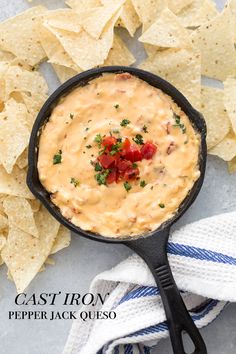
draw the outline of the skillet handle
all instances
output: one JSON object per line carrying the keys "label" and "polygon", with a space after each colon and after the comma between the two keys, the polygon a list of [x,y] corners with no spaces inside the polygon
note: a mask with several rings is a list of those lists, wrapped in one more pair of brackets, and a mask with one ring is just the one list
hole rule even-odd
{"label": "skillet handle", "polygon": [[207,350],[201,335],[188,312],[177,287],[172,274],[169,264],[166,251],[166,246],[169,234],[169,230],[164,230],[155,235],[125,243],[125,245],[135,251],[147,264],[152,272],[160,292],[167,320],[171,342],[174,354],[186,354],[185,351],[182,338],[182,333],[186,331],[193,343],[195,348],[193,354],[207,354]]}

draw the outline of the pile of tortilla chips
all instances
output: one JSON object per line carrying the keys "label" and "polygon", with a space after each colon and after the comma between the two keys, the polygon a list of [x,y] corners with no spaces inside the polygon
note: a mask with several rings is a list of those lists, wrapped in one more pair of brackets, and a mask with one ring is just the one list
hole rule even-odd
{"label": "pile of tortilla chips", "polygon": [[[51,11],[42,6],[36,6],[0,24],[0,241],[1,263],[6,263],[9,273],[9,277],[13,279],[19,292],[25,289],[36,274],[44,268],[44,264],[51,263],[49,256],[70,244],[70,233],[57,223],[32,195],[26,186],[27,156],[27,148],[31,129],[37,114],[47,97],[48,88],[45,80],[38,70],[40,62],[46,61],[52,65],[59,79],[63,82],[81,71],[100,66],[117,65],[133,65],[136,60],[121,38],[115,27],[124,27],[132,38],[137,29],[141,27],[141,33],[138,39],[144,46],[147,56],[140,67],[159,75],[172,83],[188,98],[192,105],[204,114],[208,128],[207,142],[210,153],[218,156],[227,161],[231,172],[236,172],[236,0],[230,0],[223,11],[219,13],[212,0],[65,0],[67,7]],[[206,76],[223,82],[224,90],[201,85],[201,76]]]}

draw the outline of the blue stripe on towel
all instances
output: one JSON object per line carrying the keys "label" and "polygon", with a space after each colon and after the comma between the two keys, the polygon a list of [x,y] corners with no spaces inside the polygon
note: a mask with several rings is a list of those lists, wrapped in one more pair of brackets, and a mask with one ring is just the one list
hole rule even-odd
{"label": "blue stripe on towel", "polygon": [[182,244],[174,243],[170,242],[168,245],[167,249],[168,253],[175,255],[183,256],[201,260],[205,260],[220,263],[232,265],[236,265],[236,258],[220,253],[209,250],[199,248]]}
{"label": "blue stripe on towel", "polygon": [[[132,334],[127,336],[128,337],[134,337],[151,334],[161,332],[167,331],[168,329],[167,322],[165,321],[161,323],[160,324],[151,326],[147,328],[142,329]],[[196,314],[191,316],[195,322],[196,321],[199,320],[206,316],[218,303],[220,301],[215,300],[211,300],[200,314]]]}
{"label": "blue stripe on towel", "polygon": [[133,354],[133,346],[130,344],[128,344],[124,346],[124,354]]}
{"label": "blue stripe on towel", "polygon": [[156,296],[160,294],[158,289],[155,287],[142,286],[134,290],[129,292],[129,293],[122,297],[118,305],[122,304],[122,303],[127,301],[133,299],[150,296]]}

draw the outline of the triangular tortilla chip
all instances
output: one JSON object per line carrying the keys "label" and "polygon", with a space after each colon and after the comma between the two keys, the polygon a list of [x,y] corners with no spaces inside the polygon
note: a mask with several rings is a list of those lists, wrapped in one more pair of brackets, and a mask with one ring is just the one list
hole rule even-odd
{"label": "triangular tortilla chip", "polygon": [[191,45],[188,32],[181,24],[178,19],[176,15],[171,12],[167,7],[161,13],[156,20],[142,35],[139,39],[139,41],[160,47],[179,48],[183,48],[187,46],[190,47]]}
{"label": "triangular tortilla chip", "polygon": [[9,224],[11,224],[25,232],[26,232],[36,237],[39,235],[38,230],[35,223],[34,216],[30,203],[25,199],[23,198],[15,197],[11,196],[11,197],[6,198],[3,203],[4,209],[7,216],[8,216]]}
{"label": "triangular tortilla chip", "polygon": [[26,61],[29,64],[33,66],[41,62],[45,57],[45,53],[43,49],[40,44],[38,36],[37,27],[37,16],[42,14],[47,11],[45,7],[41,6],[38,6],[31,8],[20,14],[1,23],[0,26],[0,48],[6,51],[10,52],[19,58]]}
{"label": "triangular tortilla chip", "polygon": [[221,158],[226,161],[230,161],[234,158],[236,157],[236,136],[234,133],[230,132],[219,144],[212,148],[209,152],[210,154],[215,155]]}
{"label": "triangular tortilla chip", "polygon": [[215,6],[215,3],[211,0],[193,0],[190,5],[183,8],[178,14],[178,16],[182,25],[186,27],[197,27],[214,18],[218,15],[218,12]]}
{"label": "triangular tortilla chip", "polygon": [[12,225],[11,224],[6,244],[1,252],[2,259],[6,264],[15,283],[18,293],[23,292],[38,272],[43,265],[50,253],[59,228],[59,224],[44,208],[36,214],[36,224],[39,231],[39,238],[36,238]]}
{"label": "triangular tortilla chip", "polygon": [[68,31],[79,33],[82,29],[82,28],[79,21],[80,21],[80,16],[74,11],[70,9],[58,9],[56,10],[48,11],[47,13],[42,16],[42,22],[46,23],[50,26],[54,27]]}
{"label": "triangular tortilla chip", "polygon": [[230,9],[226,8],[221,14],[212,20],[207,22],[203,25],[197,30],[195,39],[193,44],[201,49],[202,57],[202,74],[209,77],[221,80],[225,80],[229,76],[236,74],[236,50],[234,44],[232,15]]}
{"label": "triangular tortilla chip", "polygon": [[103,65],[106,66],[120,65],[121,66],[128,66],[134,63],[135,62],[135,58],[134,57],[120,37],[118,35],[114,35],[114,41],[107,58]]}
{"label": "triangular tortilla chip", "polygon": [[7,173],[4,168],[0,165],[0,193],[6,195],[10,195],[22,197],[32,199],[34,199],[34,197],[29,190],[26,184],[26,173],[24,169],[19,169],[18,165],[14,167],[12,173],[10,174]]}
{"label": "triangular tortilla chip", "polygon": [[221,141],[223,140],[230,130],[230,122],[227,114],[225,110],[223,99],[223,90],[211,87],[202,86],[201,94],[201,111],[206,121],[207,127],[207,143],[208,149],[211,149]]}
{"label": "triangular tortilla chip", "polygon": [[4,111],[0,113],[0,162],[4,167],[8,173],[11,173],[14,165],[17,159],[26,148],[29,142],[30,132],[27,125],[27,116],[28,114],[25,105],[16,103],[13,99],[6,102]]}
{"label": "triangular tortilla chip", "polygon": [[69,230],[63,226],[61,225],[60,227],[54,243],[51,252],[51,254],[57,253],[58,252],[64,248],[68,247],[70,244],[71,238],[71,234]]}
{"label": "triangular tortilla chip", "polygon": [[56,36],[68,54],[72,59],[81,69],[86,70],[99,65],[103,64],[108,55],[108,54],[113,42],[114,26],[119,16],[118,12],[106,26],[99,40],[93,38],[85,31],[80,32],[78,34],[50,27],[51,32]]}
{"label": "triangular tortilla chip", "polygon": [[60,82],[63,83],[68,80],[80,72],[72,69],[65,66],[60,65],[56,64],[52,64],[54,71],[55,69],[56,75],[57,75]]}

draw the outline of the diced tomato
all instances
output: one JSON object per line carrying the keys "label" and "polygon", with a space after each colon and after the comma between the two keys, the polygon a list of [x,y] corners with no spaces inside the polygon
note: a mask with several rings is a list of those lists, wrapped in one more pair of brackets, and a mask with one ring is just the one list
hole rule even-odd
{"label": "diced tomato", "polygon": [[115,168],[113,168],[107,177],[106,180],[107,183],[110,184],[117,181],[117,169]]}
{"label": "diced tomato", "polygon": [[124,153],[125,160],[126,159],[130,161],[133,162],[141,161],[143,156],[142,155],[141,150],[140,152],[139,148],[134,145],[130,145],[130,146]]}
{"label": "diced tomato", "polygon": [[98,157],[98,160],[102,166],[102,167],[106,169],[112,167],[115,163],[116,159],[112,156],[108,154],[103,154]]}
{"label": "diced tomato", "polygon": [[131,78],[132,77],[130,73],[124,72],[126,73],[121,73],[116,75],[116,79],[121,80],[127,80]]}
{"label": "diced tomato", "polygon": [[139,174],[139,169],[137,168],[131,168],[133,167],[129,168],[125,171],[124,175],[124,179],[126,180],[131,179],[135,179]]}
{"label": "diced tomato", "polygon": [[146,159],[151,159],[153,157],[157,150],[157,146],[150,142],[148,142],[144,144],[141,149],[141,153],[143,158]]}
{"label": "diced tomato", "polygon": [[122,145],[122,150],[125,154],[126,150],[128,150],[129,149],[131,144],[129,139],[127,138],[126,137]]}
{"label": "diced tomato", "polygon": [[115,137],[111,136],[108,136],[104,138],[102,142],[102,145],[108,149],[110,152],[112,145],[113,145],[117,143],[117,139]]}
{"label": "diced tomato", "polygon": [[124,173],[127,169],[132,167],[132,163],[130,161],[124,160],[119,159],[118,163],[117,164],[118,171],[121,173]]}

